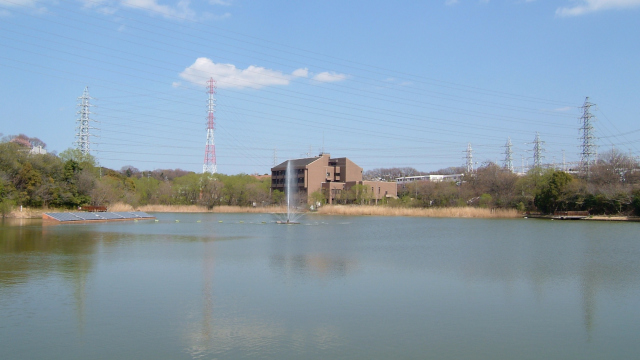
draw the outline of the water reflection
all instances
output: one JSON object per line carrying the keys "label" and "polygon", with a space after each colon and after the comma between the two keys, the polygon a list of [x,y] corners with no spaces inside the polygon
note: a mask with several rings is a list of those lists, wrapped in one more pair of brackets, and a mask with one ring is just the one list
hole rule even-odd
{"label": "water reflection", "polygon": [[315,277],[321,279],[333,279],[347,276],[356,266],[357,262],[351,259],[342,257],[337,257],[333,254],[273,254],[269,257],[271,269],[276,272],[287,278],[296,277]]}
{"label": "water reflection", "polygon": [[[636,239],[636,225],[442,219],[370,218],[333,219],[325,218],[315,226],[290,226],[262,225],[259,217],[236,215],[215,218],[202,215],[183,216],[178,224],[171,217],[154,223],[44,226],[37,222],[0,225],[0,316],[7,325],[0,324],[0,348],[24,341],[17,335],[41,326],[35,313],[63,330],[66,320],[78,333],[65,341],[69,347],[106,348],[103,338],[120,340],[122,329],[130,328],[130,350],[152,346],[176,357],[279,358],[306,358],[312,350],[330,358],[370,348],[372,353],[416,350],[406,357],[424,357],[432,347],[441,355],[452,354],[444,347],[454,336],[471,349],[489,344],[505,346],[512,358],[523,354],[516,344],[528,342],[529,347],[545,348],[553,338],[582,338],[589,346],[574,342],[565,355],[613,352],[606,340],[615,336],[622,350],[640,349],[626,340],[640,321],[630,300],[640,296],[640,245]],[[70,358],[61,345],[59,358]],[[389,349],[388,344],[403,344]]]}

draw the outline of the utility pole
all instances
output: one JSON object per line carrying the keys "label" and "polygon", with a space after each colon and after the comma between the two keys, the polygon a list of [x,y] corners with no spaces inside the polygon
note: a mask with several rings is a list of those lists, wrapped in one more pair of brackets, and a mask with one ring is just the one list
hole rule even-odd
{"label": "utility pole", "polygon": [[580,119],[582,124],[580,129],[582,133],[581,140],[582,140],[581,153],[581,170],[585,173],[588,179],[590,175],[591,166],[595,163],[597,155],[597,147],[595,143],[596,139],[592,120],[594,117],[590,112],[590,108],[596,105],[589,102],[589,97],[586,97],[585,101],[582,107],[583,113]]}
{"label": "utility pole", "polygon": [[513,172],[514,171],[512,155],[513,155],[512,148],[512,144],[509,136],[506,144],[505,145],[505,158],[503,166],[511,172]]}
{"label": "utility pole", "polygon": [[277,150],[278,149],[274,148],[273,155],[273,166],[274,168],[277,164]]}

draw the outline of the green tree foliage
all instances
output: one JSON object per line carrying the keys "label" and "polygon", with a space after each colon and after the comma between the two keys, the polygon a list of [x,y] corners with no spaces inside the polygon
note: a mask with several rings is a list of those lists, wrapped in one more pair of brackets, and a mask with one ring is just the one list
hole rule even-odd
{"label": "green tree foliage", "polygon": [[535,197],[534,203],[539,210],[545,213],[552,213],[559,210],[569,210],[568,208],[569,200],[572,195],[568,190],[568,186],[573,180],[572,176],[562,171],[552,171],[546,183],[540,184],[540,191]]}
{"label": "green tree foliage", "polygon": [[223,193],[224,183],[217,178],[219,177],[212,175],[204,174],[201,179],[201,189],[199,201],[198,203],[203,206],[205,206],[210,209],[221,204],[223,197]]}
{"label": "green tree foliage", "polygon": [[480,196],[478,201],[479,205],[479,207],[484,208],[489,208],[493,206],[493,199],[491,195],[486,193]]}
{"label": "green tree foliage", "polygon": [[323,191],[319,190],[314,192],[309,195],[310,202],[315,205],[316,204],[320,203],[320,205],[325,205],[327,202],[327,198],[326,194]]}
{"label": "green tree foliage", "polygon": [[0,199],[0,215],[4,218],[9,214],[10,214],[13,209],[15,205],[14,201],[10,199],[4,198],[5,199]]}
{"label": "green tree foliage", "polygon": [[[16,206],[74,208],[85,204],[106,205],[123,202],[136,206],[149,204],[180,205],[198,204],[210,208],[221,205],[258,206],[282,204],[285,194],[279,190],[270,191],[270,178],[262,179],[249,175],[197,174],[179,169],[160,169],[142,172],[131,166],[124,166],[118,171],[96,167],[96,159],[89,155],[83,155],[78,149],[68,149],[59,154],[32,154],[27,150],[34,144],[45,145],[39,139],[21,135],[4,138],[0,143],[0,203],[6,209]],[[473,173],[464,174],[462,182],[433,182],[423,181],[406,184],[399,192],[399,199],[388,202],[390,206],[440,207],[465,206],[516,208],[520,210],[538,210],[549,213],[558,210],[587,210],[594,214],[640,214],[640,167],[635,159],[614,150],[601,154],[600,159],[592,168],[590,174],[569,174],[551,169],[534,169],[521,177],[493,163],[485,163]],[[335,203],[368,204],[373,199],[366,186],[356,185],[335,195]],[[366,175],[376,179],[421,174],[417,170],[410,168],[373,169]],[[327,202],[325,194],[318,192],[309,194],[309,202]],[[442,169],[443,174],[460,172],[459,168]]]}
{"label": "green tree foliage", "polygon": [[350,187],[346,194],[346,199],[348,203],[359,204],[359,205],[368,204],[372,198],[371,190],[368,186],[364,185],[357,184]]}
{"label": "green tree foliage", "polygon": [[88,154],[84,154],[78,149],[74,149],[70,148],[60,153],[58,157],[60,158],[63,163],[65,163],[70,160],[77,162],[82,168],[95,168],[97,163],[95,159],[92,155]]}
{"label": "green tree foliage", "polygon": [[640,189],[634,191],[633,194],[631,205],[632,210],[636,216],[640,216]]}
{"label": "green tree foliage", "polygon": [[285,199],[285,195],[284,192],[281,191],[276,189],[271,192],[271,203],[279,205],[284,203]]}

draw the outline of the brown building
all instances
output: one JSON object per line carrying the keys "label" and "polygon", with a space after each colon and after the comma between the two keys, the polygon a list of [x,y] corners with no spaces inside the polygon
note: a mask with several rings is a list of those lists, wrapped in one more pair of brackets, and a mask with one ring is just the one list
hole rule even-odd
{"label": "brown building", "polygon": [[317,191],[322,191],[330,203],[339,198],[342,193],[349,190],[355,185],[365,185],[366,189],[371,188],[371,200],[377,201],[386,197],[397,197],[396,182],[362,181],[362,175],[363,169],[347,158],[331,158],[329,154],[322,154],[317,157],[291,160],[286,161],[272,168],[272,182],[271,189],[285,192],[287,167],[290,161],[292,170],[296,174],[295,181],[298,200],[308,202],[309,195]]}

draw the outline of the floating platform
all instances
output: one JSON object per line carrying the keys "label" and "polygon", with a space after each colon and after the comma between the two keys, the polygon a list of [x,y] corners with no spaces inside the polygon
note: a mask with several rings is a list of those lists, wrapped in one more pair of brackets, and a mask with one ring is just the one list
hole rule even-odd
{"label": "floating platform", "polygon": [[276,224],[278,224],[293,225],[300,224],[300,222],[290,221],[276,221]]}
{"label": "floating platform", "polygon": [[590,216],[588,211],[558,211],[554,212],[554,216],[551,218],[558,220],[579,220],[586,219]]}
{"label": "floating platform", "polygon": [[42,220],[52,220],[60,222],[94,221],[109,221],[155,219],[155,217],[143,212],[75,212],[53,213],[43,213]]}

